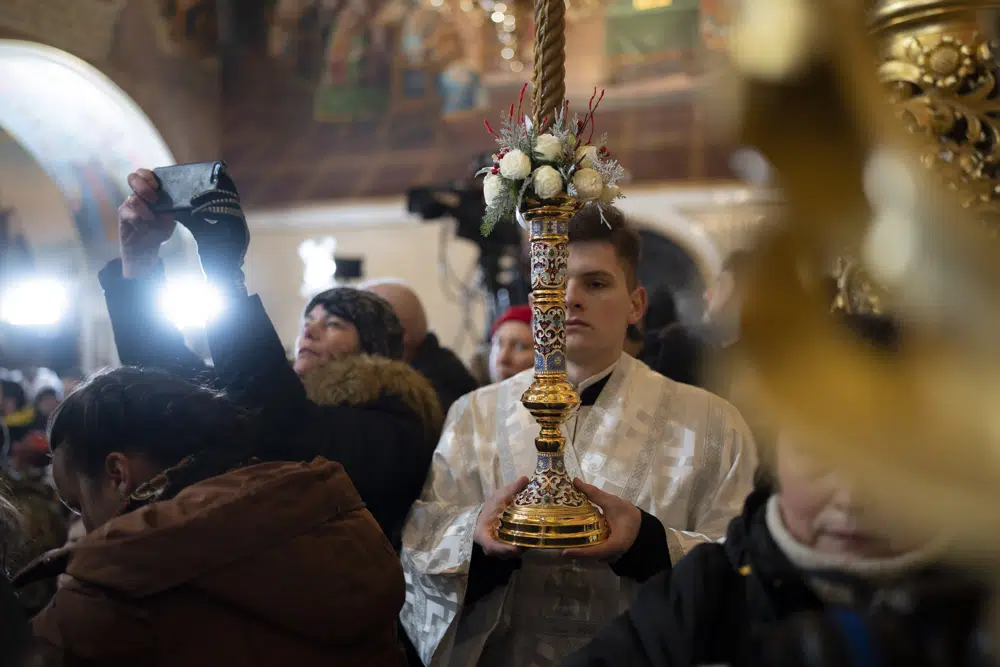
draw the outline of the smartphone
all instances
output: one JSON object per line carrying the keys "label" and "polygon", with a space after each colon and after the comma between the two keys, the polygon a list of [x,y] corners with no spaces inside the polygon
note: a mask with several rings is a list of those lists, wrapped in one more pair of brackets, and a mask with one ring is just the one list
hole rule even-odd
{"label": "smartphone", "polygon": [[216,189],[219,177],[226,170],[226,163],[220,160],[212,162],[192,163],[157,168],[152,171],[159,181],[158,198],[151,208],[158,213],[169,213],[192,210],[192,199],[198,194]]}

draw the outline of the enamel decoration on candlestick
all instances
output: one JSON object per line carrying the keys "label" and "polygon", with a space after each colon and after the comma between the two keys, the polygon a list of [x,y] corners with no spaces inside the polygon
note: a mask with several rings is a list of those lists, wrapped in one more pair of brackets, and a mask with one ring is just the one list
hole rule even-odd
{"label": "enamel decoration on candlestick", "polygon": [[622,196],[617,185],[625,173],[601,141],[593,143],[595,112],[604,94],[595,92],[584,115],[570,119],[569,103],[565,101],[565,0],[535,0],[535,57],[531,116],[522,115],[526,85],[516,106],[512,104],[498,133],[485,123],[500,145],[492,166],[484,170],[484,195],[488,204],[482,232],[487,235],[495,225],[517,222],[529,231],[532,292],[532,325],[534,341],[534,381],[520,400],[542,428],[535,442],[538,454],[535,473],[527,486],[503,512],[498,529],[498,539],[508,544],[543,549],[559,549],[599,544],[607,539],[608,530],[601,512],[573,484],[565,469],[563,426],[580,404],[578,392],[567,380],[565,321],[569,222],[584,205],[607,205]]}

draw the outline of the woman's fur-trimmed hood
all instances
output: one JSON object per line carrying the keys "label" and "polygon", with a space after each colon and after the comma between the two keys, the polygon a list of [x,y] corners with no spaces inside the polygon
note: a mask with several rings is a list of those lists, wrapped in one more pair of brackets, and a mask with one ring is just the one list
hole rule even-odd
{"label": "woman's fur-trimmed hood", "polygon": [[313,369],[302,378],[309,400],[321,405],[336,405],[340,404],[357,405],[374,401],[382,396],[398,396],[421,420],[429,439],[436,440],[440,433],[443,423],[443,414],[437,395],[429,381],[406,363],[376,356],[362,355],[353,355]]}

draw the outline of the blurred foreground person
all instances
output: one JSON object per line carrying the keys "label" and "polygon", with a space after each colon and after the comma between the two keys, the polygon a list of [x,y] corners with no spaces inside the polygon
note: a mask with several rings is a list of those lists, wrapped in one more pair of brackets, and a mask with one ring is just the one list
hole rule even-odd
{"label": "blurred foreground person", "polygon": [[491,333],[491,344],[489,360],[490,381],[494,383],[501,382],[523,371],[534,368],[534,352],[533,335],[531,327],[531,307],[526,305],[512,306],[494,322]]}
{"label": "blurred foreground person", "polygon": [[404,585],[398,559],[340,465],[318,458],[309,463],[257,463],[252,457],[256,428],[246,412],[218,393],[158,371],[124,368],[92,376],[66,398],[50,422],[54,477],[63,502],[81,516],[87,535],[60,553],[51,554],[18,577],[19,581],[56,573],[64,567],[67,577],[47,609],[34,619],[35,636],[63,653],[65,665],[110,666],[149,664],[183,667],[202,665],[403,665],[395,634],[396,616],[402,604]]}
{"label": "blurred foreground person", "polygon": [[[807,454],[795,443],[782,437],[770,467],[775,485],[763,484],[747,498],[742,516],[731,521],[724,544],[699,545],[673,568],[645,584],[627,612],[604,629],[591,644],[567,660],[563,667],[687,667],[717,665],[764,667],[880,665],[896,667],[989,665],[978,629],[989,596],[985,587],[939,565],[945,544],[925,544],[889,536],[874,525],[871,515],[849,479]],[[896,343],[894,329],[873,316],[852,316],[848,323],[878,346],[891,347]]]}
{"label": "blurred foreground person", "polygon": [[370,510],[394,545],[398,545],[405,517],[421,489],[443,418],[431,383],[403,361],[403,330],[390,305],[378,296],[349,287],[337,287],[314,296],[304,312],[293,366],[289,366],[284,348],[258,296],[247,294],[242,266],[249,243],[249,233],[235,185],[227,174],[220,176],[221,189],[199,195],[197,211],[180,216],[196,240],[201,264],[206,276],[224,294],[225,310],[205,328],[214,365],[210,368],[185,346],[183,334],[159,313],[156,302],[166,276],[158,252],[175,228],[174,215],[154,215],[149,206],[157,197],[158,182],[152,171],[142,170],[127,177],[134,192],[119,208],[120,260],[112,261],[99,273],[121,360],[124,364],[165,369],[177,375],[225,390],[237,404],[259,413],[261,427],[269,433],[262,457],[269,460],[309,460],[318,455],[342,464]]}
{"label": "blurred foreground person", "polygon": [[479,385],[466,367],[453,351],[441,345],[436,335],[428,330],[427,316],[419,297],[413,289],[401,281],[390,279],[383,279],[363,283],[359,288],[377,295],[389,303],[402,324],[403,332],[403,359],[430,381],[438,397],[443,413],[447,413],[453,403],[462,396],[476,389]]}

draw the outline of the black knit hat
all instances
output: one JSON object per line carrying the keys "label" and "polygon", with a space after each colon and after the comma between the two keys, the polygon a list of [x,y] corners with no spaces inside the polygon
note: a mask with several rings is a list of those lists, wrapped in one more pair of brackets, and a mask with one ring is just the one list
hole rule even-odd
{"label": "black knit hat", "polygon": [[386,357],[392,359],[401,359],[403,355],[403,330],[400,322],[389,303],[377,295],[351,287],[337,287],[325,291],[313,297],[306,308],[306,315],[317,305],[321,305],[330,315],[338,317],[353,324],[357,329],[362,353]]}

